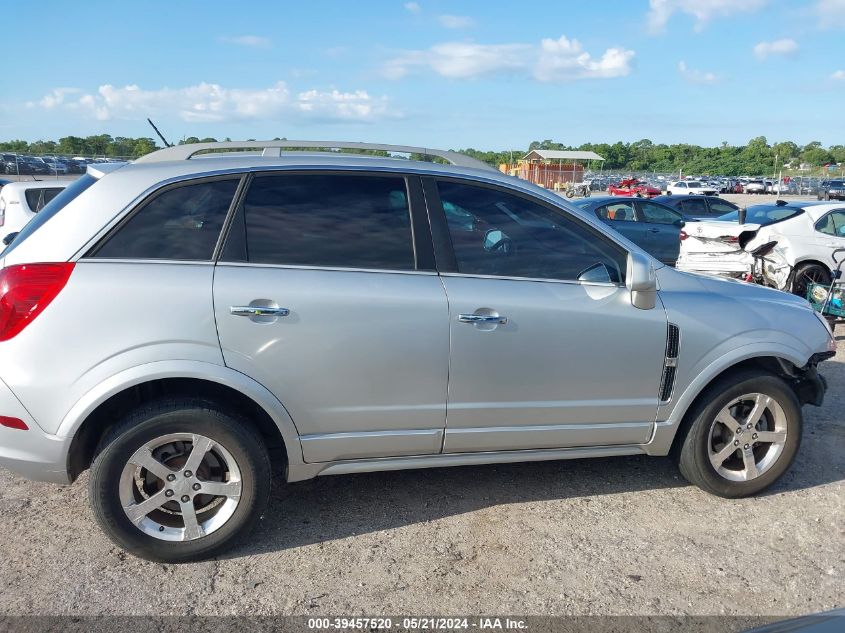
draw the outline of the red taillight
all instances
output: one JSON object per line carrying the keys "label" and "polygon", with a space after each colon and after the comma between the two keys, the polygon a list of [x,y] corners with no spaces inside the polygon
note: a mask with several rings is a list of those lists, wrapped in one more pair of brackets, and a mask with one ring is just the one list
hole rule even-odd
{"label": "red taillight", "polygon": [[724,242],[729,244],[738,243],[738,240],[739,241],[737,236],[722,236],[720,239]]}
{"label": "red taillight", "polygon": [[74,263],[39,263],[35,264],[15,265],[0,270],[0,341],[9,340],[19,333],[42,312],[64,287],[74,268]]}
{"label": "red taillight", "polygon": [[4,416],[0,416],[0,426],[21,430],[28,430],[28,426],[21,419],[12,417]]}
{"label": "red taillight", "polygon": [[680,230],[679,237],[680,241],[684,241],[685,240],[689,237],[687,233],[686,232],[682,230],[681,232]]}

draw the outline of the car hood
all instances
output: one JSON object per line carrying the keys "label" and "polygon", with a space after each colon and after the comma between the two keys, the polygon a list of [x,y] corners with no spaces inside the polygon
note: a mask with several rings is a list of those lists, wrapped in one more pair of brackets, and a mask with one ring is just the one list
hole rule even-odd
{"label": "car hood", "polygon": [[744,303],[753,302],[757,304],[763,303],[772,306],[781,306],[808,311],[812,311],[812,307],[804,298],[782,291],[734,279],[704,275],[681,271],[668,267],[656,271],[659,282],[670,288],[680,285],[696,287],[700,290]]}

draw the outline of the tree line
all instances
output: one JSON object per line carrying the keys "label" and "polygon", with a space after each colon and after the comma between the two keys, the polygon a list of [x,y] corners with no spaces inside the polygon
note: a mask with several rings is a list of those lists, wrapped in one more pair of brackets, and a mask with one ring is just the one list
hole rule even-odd
{"label": "tree line", "polygon": [[[803,163],[817,174],[823,166],[836,163],[845,165],[845,145],[824,146],[816,141],[803,145],[788,141],[770,144],[765,137],[761,136],[750,140],[746,145],[731,145],[725,142],[716,147],[705,147],[689,144],[657,144],[648,139],[627,143],[587,143],[575,146],[549,140],[531,142],[527,150],[522,148],[503,151],[484,151],[468,148],[459,151],[495,166],[504,163],[512,163],[533,149],[594,151],[605,158],[604,170],[672,172],[682,170],[687,174],[750,175],[767,175],[790,165],[794,171]],[[85,137],[67,136],[57,140],[28,142],[23,140],[0,142],[0,151],[43,155],[48,154],[136,158],[160,148],[154,139],[149,137],[113,137],[106,134]],[[178,143],[217,142],[215,138],[185,137]]]}
{"label": "tree line", "polygon": [[[845,163],[845,145],[834,145],[826,148],[819,142],[815,141],[802,146],[791,141],[770,144],[763,135],[750,140],[746,145],[731,145],[724,141],[717,147],[705,147],[689,144],[657,144],[648,139],[627,143],[589,143],[573,146],[548,140],[531,142],[529,149],[592,151],[605,158],[604,169],[638,172],[650,171],[667,173],[682,170],[687,174],[738,176],[743,175],[770,175],[782,169],[796,171],[803,163],[811,172],[818,173],[825,165]],[[525,154],[524,149],[502,152],[487,152],[469,149],[461,151],[491,164],[497,164],[513,162]]]}

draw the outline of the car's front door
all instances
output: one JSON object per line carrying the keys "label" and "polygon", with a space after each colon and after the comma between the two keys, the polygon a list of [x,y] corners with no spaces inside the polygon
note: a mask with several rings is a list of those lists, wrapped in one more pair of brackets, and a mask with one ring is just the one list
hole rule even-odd
{"label": "car's front door", "polygon": [[214,276],[214,309],[225,363],[267,387],[281,401],[300,433],[304,460],[319,462],[347,459],[440,453],[445,422],[449,342],[448,308],[444,289],[434,269],[431,240],[419,178],[392,174],[275,172],[253,176],[234,217]]}
{"label": "car's front door", "polygon": [[[448,296],[451,340],[450,369],[445,452],[462,452],[575,447],[644,443],[650,438],[658,404],[658,389],[664,361],[667,321],[661,304],[649,311],[635,308],[624,285],[627,253],[600,232],[551,204],[502,188],[449,179],[425,180],[434,234],[442,280]],[[437,202],[473,215],[474,221],[459,227],[447,221]]]}
{"label": "car's front door", "polygon": [[614,201],[597,207],[595,211],[598,218],[645,250],[649,252],[650,240],[645,226],[638,222],[633,199]]}
{"label": "car's front door", "polygon": [[642,225],[648,238],[648,245],[646,250],[655,257],[663,262],[674,266],[678,258],[680,247],[680,231],[684,225],[683,216],[679,213],[662,205],[649,201],[637,200],[638,224]]}

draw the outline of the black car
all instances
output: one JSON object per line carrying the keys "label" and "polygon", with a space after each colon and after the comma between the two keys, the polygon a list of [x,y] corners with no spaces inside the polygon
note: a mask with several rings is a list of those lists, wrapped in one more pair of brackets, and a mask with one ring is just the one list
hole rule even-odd
{"label": "black car", "polygon": [[3,154],[3,161],[5,164],[5,173],[11,175],[29,175],[34,173],[32,166],[24,157],[11,154]]}
{"label": "black car", "polygon": [[605,196],[579,199],[572,203],[585,211],[594,213],[598,218],[655,257],[664,263],[674,266],[679,255],[680,241],[680,233],[685,224],[685,219],[681,213],[665,205],[644,198]]}
{"label": "black car", "polygon": [[845,200],[845,180],[833,180],[822,183],[819,189],[817,195],[818,200]]}
{"label": "black car", "polygon": [[717,196],[687,195],[657,196],[652,200],[668,206],[678,211],[688,219],[712,219],[731,212],[738,211],[738,206]]}

